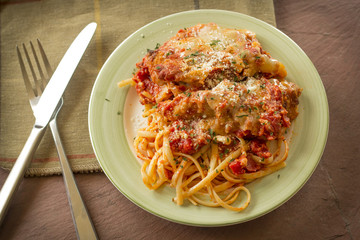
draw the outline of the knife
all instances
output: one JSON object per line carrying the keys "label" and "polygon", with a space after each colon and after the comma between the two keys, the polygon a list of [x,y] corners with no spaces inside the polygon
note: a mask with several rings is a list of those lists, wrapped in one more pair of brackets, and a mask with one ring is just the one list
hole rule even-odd
{"label": "knife", "polygon": [[13,197],[36,150],[45,132],[47,126],[51,118],[55,111],[60,99],[62,96],[75,70],[90,42],[95,32],[97,25],[96,23],[89,23],[80,33],[73,42],[65,54],[46,87],[34,111],[35,123],[27,140],[20,154],[8,176],[0,192],[0,224],[2,223],[7,211],[9,205]]}

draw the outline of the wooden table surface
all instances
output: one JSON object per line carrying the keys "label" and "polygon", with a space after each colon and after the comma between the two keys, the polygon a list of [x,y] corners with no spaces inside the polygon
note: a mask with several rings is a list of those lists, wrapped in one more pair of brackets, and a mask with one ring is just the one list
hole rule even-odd
{"label": "wooden table surface", "polygon": [[[277,27],[295,41],[307,54],[313,62],[321,77],[327,93],[330,111],[330,126],[328,140],[323,156],[315,172],[302,189],[293,197],[280,207],[266,215],[246,223],[225,227],[210,228],[186,226],[164,220],[145,211],[133,204],[116,189],[103,173],[75,175],[78,186],[92,218],[100,239],[294,239],[360,239],[360,164],[359,156],[360,132],[359,128],[360,108],[357,104],[360,100],[360,44],[358,38],[360,34],[360,0],[341,1],[331,0],[326,1],[318,0],[296,1],[274,0]],[[62,176],[24,178],[0,231],[0,239],[76,239],[75,231],[70,213]],[[2,185],[9,172],[0,169],[0,184]]]}

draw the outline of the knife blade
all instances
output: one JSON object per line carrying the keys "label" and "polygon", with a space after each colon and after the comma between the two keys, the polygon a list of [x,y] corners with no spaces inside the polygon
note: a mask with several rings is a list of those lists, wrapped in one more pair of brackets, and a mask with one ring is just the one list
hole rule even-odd
{"label": "knife blade", "polygon": [[96,23],[91,23],[86,27],[84,28],[71,45],[62,59],[59,64],[57,68],[53,74],[38,103],[34,112],[36,119],[36,124],[42,126],[46,125],[49,121],[59,101],[62,96],[65,89],[74,72],[94,33],[96,28]]}
{"label": "knife blade", "polygon": [[90,42],[95,32],[97,25],[96,23],[90,23],[83,29],[73,42],[65,54],[51,78],[45,89],[39,102],[34,110],[35,123],[27,140],[20,154],[8,176],[0,192],[0,224],[2,223],[7,211],[8,207],[31,160],[45,132],[47,126],[58,105],[59,101],[63,94],[75,70]]}

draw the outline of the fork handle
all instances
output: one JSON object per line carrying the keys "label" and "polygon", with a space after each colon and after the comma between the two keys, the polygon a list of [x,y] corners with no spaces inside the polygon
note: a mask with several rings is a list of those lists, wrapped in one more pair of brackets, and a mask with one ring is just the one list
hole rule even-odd
{"label": "fork handle", "polygon": [[67,195],[70,207],[73,220],[75,226],[78,239],[98,239],[94,226],[89,216],[88,212],[78,189],[70,166],[63,147],[57,128],[56,117],[49,123],[55,143],[62,168],[63,175],[64,181],[66,187]]}
{"label": "fork handle", "polygon": [[7,210],[14,195],[20,183],[24,176],[25,172],[28,167],[37,148],[45,132],[46,128],[35,125],[34,126],[20,154],[8,176],[0,192],[0,224],[2,223],[6,214]]}

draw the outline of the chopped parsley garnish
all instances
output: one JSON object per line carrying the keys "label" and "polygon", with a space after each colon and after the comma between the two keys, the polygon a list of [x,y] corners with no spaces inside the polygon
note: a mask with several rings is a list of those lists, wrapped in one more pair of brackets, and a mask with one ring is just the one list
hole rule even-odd
{"label": "chopped parsley garnish", "polygon": [[[197,50],[196,52],[192,53],[189,55],[184,57],[184,59],[189,59],[187,58],[194,57],[200,55],[200,54]],[[202,56],[203,54],[201,52]]]}
{"label": "chopped parsley garnish", "polygon": [[242,115],[238,116],[235,117],[240,118],[248,116],[249,115]]}
{"label": "chopped parsley garnish", "polygon": [[243,60],[246,56],[246,55],[244,52],[240,54],[240,56]]}
{"label": "chopped parsley garnish", "polygon": [[260,59],[260,56],[257,56],[254,58],[259,59]]}
{"label": "chopped parsley garnish", "polygon": [[213,137],[217,134],[210,128],[209,131],[210,136]]}
{"label": "chopped parsley garnish", "polygon": [[212,40],[210,44],[211,47],[213,47],[217,45],[218,42],[219,44],[220,40]]}
{"label": "chopped parsley garnish", "polygon": [[199,54],[199,52],[197,51],[195,52],[190,54],[190,56],[195,57],[193,56],[198,56]]}
{"label": "chopped parsley garnish", "polygon": [[110,100],[106,98],[104,99],[109,102],[110,102]]}
{"label": "chopped parsley garnish", "polygon": [[160,43],[157,43],[155,49],[155,50],[159,48],[160,47]]}

